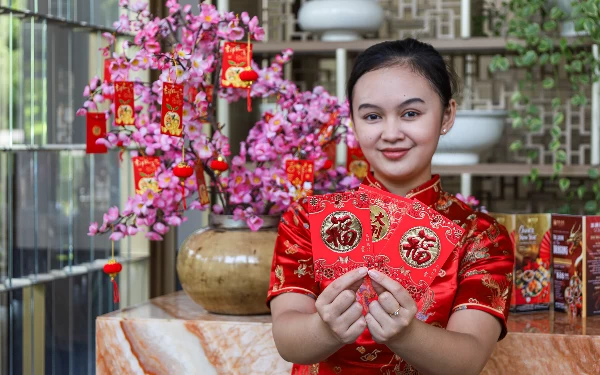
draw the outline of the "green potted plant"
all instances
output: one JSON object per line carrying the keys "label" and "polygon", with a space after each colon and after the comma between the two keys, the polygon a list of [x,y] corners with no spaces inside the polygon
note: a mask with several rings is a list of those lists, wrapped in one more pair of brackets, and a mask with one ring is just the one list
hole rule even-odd
{"label": "green potted plant", "polygon": [[[507,55],[495,55],[489,66],[491,72],[506,71],[512,68],[523,69],[525,73],[518,83],[518,90],[511,96],[512,110],[508,112],[514,128],[544,136],[546,143],[546,151],[550,151],[553,156],[553,180],[557,180],[561,191],[565,193],[569,201],[576,197],[583,199],[589,191],[587,186],[572,187],[570,179],[562,174],[564,166],[567,162],[567,152],[563,147],[560,140],[565,130],[565,114],[568,100],[573,107],[587,106],[591,99],[591,85],[600,79],[599,62],[594,56],[593,45],[600,43],[600,0],[586,0],[572,1],[570,8],[562,2],[542,0],[513,0],[504,4],[504,8],[507,12]],[[597,166],[590,170],[590,176],[593,180],[592,189],[592,198],[586,202],[585,209],[587,213],[596,213],[600,211],[600,183]],[[537,150],[527,150],[522,140],[515,140],[510,147],[512,151],[524,153],[531,164],[535,159],[543,161]],[[535,100],[543,95],[544,99],[551,98],[552,124],[547,124],[542,117],[543,112],[540,104]],[[527,180],[540,188],[542,183],[538,168],[532,168]],[[562,29],[566,24],[573,24],[578,37],[574,38],[566,37],[571,33],[564,33]],[[549,127],[551,131],[544,135],[543,130]],[[569,211],[567,205],[561,211]]]}

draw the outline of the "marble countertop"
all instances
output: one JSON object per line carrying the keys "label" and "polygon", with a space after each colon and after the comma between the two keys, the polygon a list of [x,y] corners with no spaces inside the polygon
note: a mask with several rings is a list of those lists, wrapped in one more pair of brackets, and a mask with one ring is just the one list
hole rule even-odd
{"label": "marble countertop", "polygon": [[[291,366],[278,355],[271,334],[271,315],[251,316],[228,316],[208,313],[181,291],[151,300],[145,304],[121,310],[99,317],[96,322],[97,374],[135,374],[139,373],[172,374],[290,374]],[[574,318],[564,313],[547,311],[527,313],[513,313],[509,316],[508,333],[505,339],[500,341],[482,374],[510,374],[534,371],[546,374],[600,374],[600,317]]]}

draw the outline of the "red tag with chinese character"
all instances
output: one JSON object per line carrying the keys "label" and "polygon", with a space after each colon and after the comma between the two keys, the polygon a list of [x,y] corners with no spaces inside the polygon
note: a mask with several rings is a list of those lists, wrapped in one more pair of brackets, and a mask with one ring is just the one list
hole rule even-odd
{"label": "red tag with chinese character", "polygon": [[206,205],[210,203],[210,199],[206,183],[203,166],[201,162],[197,162],[194,167],[195,171],[196,179],[198,190],[198,194],[201,205]]}
{"label": "red tag with chinese character", "polygon": [[349,147],[347,149],[347,159],[346,164],[347,170],[356,176],[357,178],[362,179],[367,176],[370,166],[364,155],[360,147],[353,148]]}
{"label": "red tag with chinese character", "polygon": [[120,126],[133,125],[135,124],[134,119],[134,83],[130,81],[116,81],[114,85],[115,89],[115,124]]}
{"label": "red tag with chinese character", "polygon": [[[313,191],[314,175],[314,161],[310,160],[286,160],[286,172],[288,179],[296,190],[295,195],[295,200],[312,195]],[[309,183],[310,186],[305,186],[305,183]]]}
{"label": "red tag with chinese character", "polygon": [[143,194],[148,188],[155,192],[159,192],[160,190],[155,174],[160,165],[160,161],[159,157],[149,156],[132,158],[134,169],[134,177],[136,194]]}
{"label": "red tag with chinese character", "polygon": [[110,69],[111,64],[114,60],[113,58],[109,58],[104,60],[104,82],[109,83],[113,82],[112,81],[112,79]]}
{"label": "red tag with chinese character", "polygon": [[221,79],[221,87],[226,88],[246,88],[250,87],[250,82],[241,81],[239,74],[248,67],[248,61],[250,61],[252,57],[252,47],[251,43],[248,49],[248,43],[226,42],[223,48],[222,70]]}
{"label": "red tag with chinese character", "polygon": [[107,153],[107,146],[100,144],[96,144],[97,140],[105,137],[106,133],[106,116],[104,112],[90,112],[88,111],[86,115],[86,154],[94,154]]}
{"label": "red tag with chinese character", "polygon": [[214,86],[212,85],[206,85],[205,87],[206,99],[209,104],[213,102],[213,98]]}
{"label": "red tag with chinese character", "polygon": [[188,89],[187,99],[188,103],[194,103],[196,97],[198,93],[198,91],[195,87],[191,86]]}
{"label": "red tag with chinese character", "polygon": [[161,133],[173,136],[181,137],[183,132],[182,115],[183,117],[183,86],[179,84],[175,84],[167,82],[163,82],[163,95],[161,121]]}

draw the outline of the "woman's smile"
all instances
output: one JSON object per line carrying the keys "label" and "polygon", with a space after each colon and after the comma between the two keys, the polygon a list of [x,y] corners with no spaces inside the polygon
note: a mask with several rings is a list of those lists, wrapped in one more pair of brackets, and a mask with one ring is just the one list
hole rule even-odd
{"label": "woman's smile", "polygon": [[392,161],[397,161],[401,159],[409,152],[411,148],[404,148],[396,147],[394,148],[388,148],[380,149],[380,151],[385,158]]}

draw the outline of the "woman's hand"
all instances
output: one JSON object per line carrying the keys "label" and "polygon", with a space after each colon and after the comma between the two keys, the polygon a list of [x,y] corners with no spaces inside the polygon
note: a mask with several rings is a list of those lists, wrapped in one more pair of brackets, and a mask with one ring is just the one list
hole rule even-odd
{"label": "woman's hand", "polygon": [[362,267],[345,274],[328,285],[319,296],[315,304],[317,312],[321,319],[327,326],[335,338],[342,344],[350,344],[355,342],[365,329],[367,324],[362,314],[363,310],[362,306],[356,300],[356,292],[362,283],[367,272],[367,267]]}
{"label": "woman's hand", "polygon": [[369,304],[369,312],[365,317],[368,328],[375,342],[382,344],[386,344],[403,336],[412,328],[417,310],[416,304],[410,295],[399,283],[378,271],[372,270],[368,271],[373,286],[378,295],[378,300]]}

